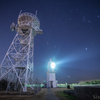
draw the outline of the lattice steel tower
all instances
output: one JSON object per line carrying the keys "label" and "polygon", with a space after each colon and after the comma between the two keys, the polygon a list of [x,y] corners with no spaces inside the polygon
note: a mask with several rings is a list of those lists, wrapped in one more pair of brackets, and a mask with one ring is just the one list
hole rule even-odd
{"label": "lattice steel tower", "polygon": [[13,22],[12,25],[10,27],[12,31],[16,30],[17,32],[7,52],[1,64],[0,68],[0,72],[1,76],[0,77],[0,81],[1,79],[5,79],[9,82],[8,83],[7,89],[10,89],[11,85],[10,83],[12,82],[14,86],[14,90],[15,89],[16,91],[16,88],[17,90],[19,83],[22,88],[24,92],[27,92],[27,84],[29,84],[32,89],[32,87],[31,86],[33,78],[33,69],[34,71],[33,63],[33,59],[34,43],[34,36],[36,36],[36,34],[42,34],[42,30],[38,27],[40,27],[40,23],[39,20],[36,15],[29,13],[21,13],[21,11],[18,17],[18,23],[16,26]]}

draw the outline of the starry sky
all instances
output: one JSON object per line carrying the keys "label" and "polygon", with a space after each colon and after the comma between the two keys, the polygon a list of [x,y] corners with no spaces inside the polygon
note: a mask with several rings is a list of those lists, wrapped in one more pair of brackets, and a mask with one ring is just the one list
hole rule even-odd
{"label": "starry sky", "polygon": [[80,81],[92,80],[96,79],[100,79],[100,0],[0,0],[0,61],[1,63],[3,59],[14,37],[16,33],[17,32],[11,32],[10,27],[11,23],[13,22],[17,24],[17,21],[20,10],[22,10],[22,12],[29,12],[35,14],[35,13],[37,9],[37,17],[39,18],[40,22],[40,27],[43,31],[42,35],[39,34],[35,37],[34,42],[35,40],[34,47],[34,79],[37,78],[42,82],[47,79],[46,78],[47,65],[50,59],[51,59],[56,63],[56,67],[55,70],[57,71],[56,76],[58,83],[77,83]]}

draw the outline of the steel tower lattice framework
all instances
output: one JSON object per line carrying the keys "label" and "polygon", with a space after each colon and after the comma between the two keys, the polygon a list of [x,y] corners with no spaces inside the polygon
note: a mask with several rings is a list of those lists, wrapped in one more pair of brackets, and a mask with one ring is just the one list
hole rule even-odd
{"label": "steel tower lattice framework", "polygon": [[16,90],[17,89],[19,84],[20,84],[23,89],[24,92],[27,92],[27,84],[29,84],[32,89],[31,83],[32,85],[33,75],[33,59],[34,43],[34,36],[36,36],[36,34],[42,34],[42,30],[38,27],[40,27],[40,23],[38,18],[34,15],[30,13],[20,13],[18,17],[18,23],[16,26],[13,22],[12,25],[10,27],[12,31],[16,30],[17,32],[7,52],[1,64],[0,68],[0,72],[1,76],[0,75],[0,80],[2,79],[6,79],[8,81],[7,90],[9,90],[11,86],[10,85],[11,81],[14,85],[14,89]]}

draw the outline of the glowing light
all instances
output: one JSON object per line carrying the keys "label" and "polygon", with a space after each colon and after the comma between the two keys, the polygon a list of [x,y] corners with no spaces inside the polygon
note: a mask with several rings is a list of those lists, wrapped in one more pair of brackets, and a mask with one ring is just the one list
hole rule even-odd
{"label": "glowing light", "polygon": [[53,61],[51,64],[52,69],[53,68],[55,68],[55,63]]}
{"label": "glowing light", "polygon": [[84,49],[87,50],[87,48]]}

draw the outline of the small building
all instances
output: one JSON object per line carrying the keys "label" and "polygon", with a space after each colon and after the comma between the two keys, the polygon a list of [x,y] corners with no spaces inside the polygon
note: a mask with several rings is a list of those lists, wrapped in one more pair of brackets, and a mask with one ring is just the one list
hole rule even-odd
{"label": "small building", "polygon": [[56,88],[57,86],[56,73],[56,71],[54,71],[55,65],[51,60],[51,58],[48,64],[47,71],[47,83],[46,81],[47,85],[47,88]]}

